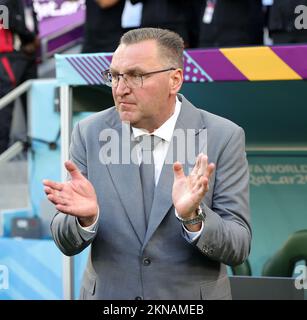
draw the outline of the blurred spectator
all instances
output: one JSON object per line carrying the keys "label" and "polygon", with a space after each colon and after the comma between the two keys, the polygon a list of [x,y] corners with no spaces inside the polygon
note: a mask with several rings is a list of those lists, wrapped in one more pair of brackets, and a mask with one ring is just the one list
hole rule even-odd
{"label": "blurred spectator", "polygon": [[249,45],[263,45],[263,27],[264,21],[261,0],[202,0],[202,7],[200,11],[201,15],[199,18],[201,22],[199,46],[202,47],[223,47]]}
{"label": "blurred spectator", "polygon": [[295,12],[295,8],[300,5],[305,5],[307,10],[307,0],[275,0],[269,12],[269,22],[268,24],[270,35],[273,40],[274,44],[291,43],[296,43],[307,42],[307,29],[302,29],[298,30],[295,26],[295,21],[298,16]]}
{"label": "blurred spectator", "polygon": [[86,15],[84,41],[82,53],[107,52],[113,52],[117,46],[120,38],[122,34],[132,28],[141,27],[157,27],[166,28],[177,32],[183,37],[186,47],[197,47],[199,30],[200,25],[198,17],[200,7],[202,0],[193,0],[188,3],[184,0],[86,0],[86,6],[87,10]]}
{"label": "blurred spectator", "polygon": [[82,51],[84,53],[107,52],[113,52],[117,46],[120,38],[123,33],[123,29],[121,25],[121,19],[126,0],[86,0],[86,16],[84,37],[84,41]]}
{"label": "blurred spectator", "polygon": [[[189,30],[188,21],[194,25],[195,22],[197,26],[198,21],[195,19],[191,19],[192,12],[195,8],[195,4],[200,0],[193,0],[189,1],[185,0],[131,0],[131,4],[143,3],[143,6],[141,22],[141,27],[152,27],[168,29],[176,32],[183,38],[185,43],[185,47],[191,47],[190,40],[191,33]],[[196,37],[192,30],[192,39],[193,45],[197,42],[193,36]]]}
{"label": "blurred spectator", "polygon": [[[135,9],[128,0],[86,0],[86,15],[83,46],[82,53],[113,52],[117,47],[120,39],[124,32],[128,31],[128,29],[138,27],[140,23]],[[69,0],[73,2],[77,0]]]}
{"label": "blurred spectator", "polygon": [[[0,97],[1,97],[26,80],[36,78],[37,76],[36,51],[39,47],[39,43],[37,21],[33,6],[32,0],[0,0],[0,4],[8,7],[9,13],[9,29],[0,29],[0,82],[1,80]],[[9,142],[9,137],[14,103],[0,110],[0,154],[7,149]],[[27,112],[26,95],[22,95],[22,99],[25,118],[27,120]]]}
{"label": "blurred spectator", "polygon": [[186,46],[186,47],[191,48],[195,48],[199,47],[199,38],[200,28],[201,22],[200,15],[204,0],[191,0],[188,7],[185,12],[186,16],[186,21],[188,33],[188,42]]}

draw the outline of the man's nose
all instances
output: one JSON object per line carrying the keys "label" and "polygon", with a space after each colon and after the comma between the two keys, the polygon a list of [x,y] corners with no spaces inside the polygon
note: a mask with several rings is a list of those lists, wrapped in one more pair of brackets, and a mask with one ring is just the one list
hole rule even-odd
{"label": "man's nose", "polygon": [[118,80],[118,83],[116,88],[115,89],[117,95],[122,95],[126,94],[130,92],[130,88],[127,85],[125,80],[123,76],[120,76]]}

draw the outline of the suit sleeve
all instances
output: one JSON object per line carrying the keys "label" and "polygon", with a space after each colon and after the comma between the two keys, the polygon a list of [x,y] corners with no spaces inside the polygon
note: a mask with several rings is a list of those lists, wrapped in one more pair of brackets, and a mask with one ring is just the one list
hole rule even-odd
{"label": "suit sleeve", "polygon": [[[66,255],[71,256],[79,253],[87,247],[94,239],[98,231],[92,233],[92,236],[84,238],[82,236],[82,232],[80,232],[80,227],[78,226],[76,218],[73,216],[57,212],[53,219],[51,223],[51,230],[53,238],[56,244],[62,252]],[[87,176],[87,172],[86,149],[85,145],[82,140],[79,124],[77,124],[74,129],[72,135],[72,140],[70,148],[70,156],[72,161],[77,165],[79,169],[86,178]]]}
{"label": "suit sleeve", "polygon": [[239,127],[235,127],[234,131],[224,149],[220,154],[216,164],[215,178],[211,208],[205,205],[206,219],[202,234],[196,242],[196,246],[206,255],[213,259],[224,263],[228,265],[237,265],[243,263],[247,258],[250,252],[251,236],[249,205],[249,173],[245,150],[245,140],[244,131]]}

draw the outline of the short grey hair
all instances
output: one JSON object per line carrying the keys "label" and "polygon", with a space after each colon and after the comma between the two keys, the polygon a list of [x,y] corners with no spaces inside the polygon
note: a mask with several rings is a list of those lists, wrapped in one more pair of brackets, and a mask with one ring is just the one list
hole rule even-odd
{"label": "short grey hair", "polygon": [[120,44],[128,45],[142,42],[148,40],[154,40],[157,42],[161,56],[167,60],[167,62],[173,64],[168,67],[183,68],[183,58],[184,42],[182,38],[176,33],[172,31],[166,29],[154,28],[140,28],[138,29],[134,29],[124,33],[120,40],[119,46]]}

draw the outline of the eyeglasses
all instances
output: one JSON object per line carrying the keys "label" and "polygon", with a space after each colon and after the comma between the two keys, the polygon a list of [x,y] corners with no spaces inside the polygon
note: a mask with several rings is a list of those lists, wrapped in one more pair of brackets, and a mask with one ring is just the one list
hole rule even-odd
{"label": "eyeglasses", "polygon": [[155,71],[141,74],[136,72],[120,73],[113,72],[108,69],[104,71],[101,72],[104,83],[105,84],[111,87],[115,88],[118,86],[120,77],[122,77],[127,87],[131,89],[137,88],[141,88],[143,85],[143,81],[144,81],[143,77],[155,74],[173,70],[177,69],[172,67],[170,68]]}

